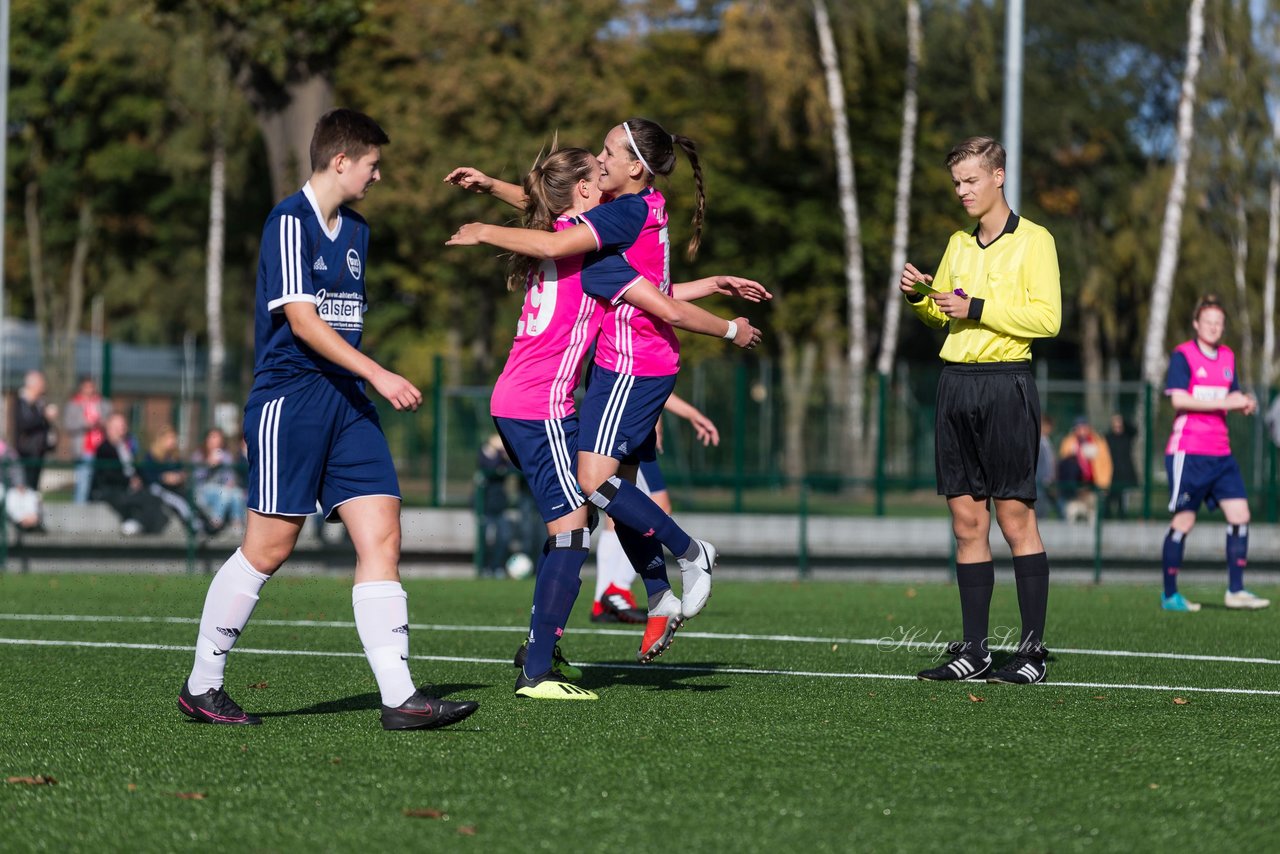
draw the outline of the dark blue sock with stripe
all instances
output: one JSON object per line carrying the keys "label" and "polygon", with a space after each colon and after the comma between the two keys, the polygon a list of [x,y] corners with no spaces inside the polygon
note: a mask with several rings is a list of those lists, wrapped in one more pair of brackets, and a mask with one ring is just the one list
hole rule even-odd
{"label": "dark blue sock with stripe", "polygon": [[624,524],[615,522],[615,532],[629,561],[644,583],[647,595],[651,596],[670,588],[666,562],[662,546],[653,536],[646,536]]}
{"label": "dark blue sock with stripe", "polygon": [[642,533],[655,538],[678,558],[693,559],[699,555],[699,548],[689,535],[645,493],[633,484],[614,475],[604,482],[590,497],[590,501],[619,523],[626,525]]}
{"label": "dark blue sock with stripe", "polygon": [[535,584],[525,671],[527,676],[536,677],[550,670],[555,646],[562,634],[581,586],[580,574],[589,552],[589,529],[583,528],[555,535],[547,539]]}
{"label": "dark blue sock with stripe", "polygon": [[1178,592],[1178,575],[1183,559],[1185,546],[1186,534],[1170,527],[1164,542],[1162,560],[1163,572],[1164,596],[1168,598]]}
{"label": "dark blue sock with stripe", "polygon": [[1226,555],[1228,570],[1228,590],[1234,593],[1244,589],[1243,575],[1247,562],[1248,540],[1248,524],[1242,525],[1228,525],[1226,541]]}

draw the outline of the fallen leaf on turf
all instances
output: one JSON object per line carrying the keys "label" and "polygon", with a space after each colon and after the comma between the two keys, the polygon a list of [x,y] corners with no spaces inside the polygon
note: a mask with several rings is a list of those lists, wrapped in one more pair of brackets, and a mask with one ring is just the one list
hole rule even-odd
{"label": "fallen leaf on turf", "polygon": [[838,650],[838,644],[833,644],[831,649],[834,652]]}
{"label": "fallen leaf on turf", "polygon": [[201,800],[206,799],[207,795],[202,792],[172,792],[171,795],[180,799],[189,800]]}
{"label": "fallen leaf on turf", "polygon": [[1100,695],[1092,697],[1092,699],[1097,700],[1105,700],[1107,696],[1103,695]]}
{"label": "fallen leaf on turf", "polygon": [[403,814],[407,817],[411,817],[431,819],[438,819],[445,818],[446,814],[442,810],[431,808],[417,808],[415,809],[405,809]]}
{"label": "fallen leaf on turf", "polygon": [[473,826],[465,825],[457,827],[457,833],[461,835],[470,836],[476,836],[476,828]]}
{"label": "fallen leaf on turf", "polygon": [[131,792],[135,792],[137,789],[137,785],[133,783],[129,783],[127,786],[127,791]]}
{"label": "fallen leaf on turf", "polygon": [[917,597],[917,591],[913,588],[908,588],[906,592],[906,598],[913,599]]}
{"label": "fallen leaf on turf", "polygon": [[1175,697],[1172,702],[1177,705],[1186,705],[1190,702],[1183,698],[1179,697]]}
{"label": "fallen leaf on turf", "polygon": [[976,703],[985,702],[985,699],[977,696],[971,693],[968,694],[968,699],[972,702]]}
{"label": "fallen leaf on turf", "polygon": [[266,681],[260,681],[260,682],[252,684],[248,686],[251,689],[265,689],[269,687],[269,683]]}
{"label": "fallen leaf on turf", "polygon": [[331,764],[338,765],[342,763],[342,759],[339,757],[333,757],[331,760]]}
{"label": "fallen leaf on turf", "polygon": [[1155,783],[1150,783],[1148,788],[1154,790],[1159,788],[1159,784]]}
{"label": "fallen leaf on turf", "polygon": [[6,782],[11,784],[36,785],[57,785],[57,780],[50,776],[40,775],[34,776],[15,776],[6,778]]}

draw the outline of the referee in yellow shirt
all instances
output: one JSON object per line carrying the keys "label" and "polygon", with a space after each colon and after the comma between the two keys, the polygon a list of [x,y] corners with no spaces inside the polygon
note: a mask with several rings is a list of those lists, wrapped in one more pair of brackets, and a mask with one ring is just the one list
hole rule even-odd
{"label": "referee in yellow shirt", "polygon": [[[963,618],[964,642],[947,647],[952,660],[917,674],[925,680],[976,680],[1021,684],[1041,682],[1045,677],[1044,630],[1050,571],[1034,513],[1040,417],[1039,397],[1030,367],[1030,339],[1056,336],[1062,323],[1059,272],[1054,240],[1046,229],[1012,212],[1004,197],[1005,149],[990,137],[973,137],[957,145],[945,158],[958,198],[978,226],[972,230],[952,234],[935,276],[924,275],[908,262],[899,285],[915,313],[926,325],[949,331],[940,353],[944,366],[937,390],[935,461],[939,493],[947,498],[957,545],[957,575]],[[989,545],[992,501],[1001,532],[1011,547],[1022,624],[1020,643],[1013,657],[994,672],[988,642],[990,600],[994,586],[994,565]]]}

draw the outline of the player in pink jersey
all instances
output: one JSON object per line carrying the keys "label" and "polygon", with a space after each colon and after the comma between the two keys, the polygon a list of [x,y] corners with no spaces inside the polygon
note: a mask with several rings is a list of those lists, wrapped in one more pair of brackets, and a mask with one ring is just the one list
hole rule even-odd
{"label": "player in pink jersey", "polygon": [[[648,598],[648,622],[638,659],[647,662],[666,650],[679,625],[702,610],[710,594],[716,551],[709,543],[691,538],[644,493],[620,475],[620,469],[655,457],[653,429],[679,369],[678,344],[671,326],[729,339],[747,350],[757,345],[759,334],[744,317],[727,322],[674,298],[670,282],[666,204],[652,182],[659,175],[670,175],[676,164],[675,147],[680,147],[689,159],[694,173],[697,200],[689,252],[692,258],[700,241],[705,199],[695,143],[686,137],[670,134],[651,120],[632,119],[610,130],[598,159],[601,166],[600,189],[613,200],[586,214],[584,225],[553,234],[470,223],[457,231],[448,245],[488,244],[537,258],[557,258],[593,251],[609,251],[622,257],[639,275],[619,286],[615,278],[584,270],[583,289],[609,302],[610,308],[602,325],[593,375],[582,409],[583,439],[578,462],[579,482],[591,501],[615,519],[625,551],[645,581]],[[680,560],[683,596],[676,600],[667,577],[662,545]]]}
{"label": "player in pink jersey", "polygon": [[1196,612],[1201,605],[1187,600],[1177,589],[1178,572],[1182,563],[1186,537],[1194,527],[1201,502],[1211,509],[1220,505],[1227,522],[1226,556],[1228,568],[1228,589],[1223,599],[1227,608],[1252,610],[1268,607],[1269,601],[1244,589],[1243,576],[1247,558],[1249,511],[1243,479],[1230,447],[1225,415],[1235,410],[1249,416],[1257,412],[1257,399],[1239,389],[1233,351],[1222,343],[1226,315],[1216,296],[1205,296],[1195,308],[1193,323],[1196,337],[1177,346],[1170,358],[1165,389],[1177,413],[1166,449],[1166,463],[1171,493],[1169,510],[1174,514],[1163,547],[1164,590],[1161,604],[1166,611]]}

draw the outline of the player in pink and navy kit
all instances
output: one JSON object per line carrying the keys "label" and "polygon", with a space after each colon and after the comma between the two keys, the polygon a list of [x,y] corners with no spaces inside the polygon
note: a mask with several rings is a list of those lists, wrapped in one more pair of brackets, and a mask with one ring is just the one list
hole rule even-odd
{"label": "player in pink and navy kit", "polygon": [[1168,364],[1166,391],[1177,413],[1166,449],[1166,464],[1171,494],[1169,509],[1173,516],[1163,549],[1164,587],[1161,606],[1170,611],[1196,612],[1201,605],[1187,600],[1177,589],[1177,576],[1182,563],[1186,537],[1193,528],[1200,505],[1221,507],[1227,522],[1226,556],[1228,568],[1228,589],[1223,600],[1227,608],[1260,609],[1270,602],[1247,591],[1242,584],[1247,557],[1249,512],[1244,482],[1238,465],[1230,449],[1226,417],[1233,410],[1251,416],[1258,407],[1254,397],[1240,390],[1236,374],[1234,352],[1221,343],[1226,315],[1216,297],[1207,296],[1196,306],[1193,323],[1196,337],[1175,347]]}
{"label": "player in pink and navy kit", "polygon": [[[608,267],[584,269],[583,289],[610,304],[601,331],[592,378],[581,412],[582,434],[579,456],[579,482],[591,501],[619,523],[619,535],[630,559],[644,579],[649,598],[648,623],[638,658],[648,662],[665,651],[682,622],[700,612],[709,596],[716,551],[710,544],[691,538],[645,494],[619,474],[624,464],[630,469],[655,455],[653,429],[679,369],[678,343],[671,326],[731,340],[747,350],[758,344],[759,332],[744,318],[726,322],[685,302],[670,286],[666,201],[652,185],[655,176],[671,174],[676,162],[674,150],[678,144],[690,159],[698,191],[690,255],[696,253],[705,206],[700,168],[692,139],[670,134],[651,121],[635,118],[610,130],[598,159],[601,165],[600,190],[614,199],[584,215],[585,225],[552,234],[473,223],[463,226],[448,242],[449,246],[485,243],[535,258],[559,258],[598,250],[622,257],[637,275],[619,284]],[[660,547],[665,546],[680,560],[683,588],[680,600],[672,593]]]}

